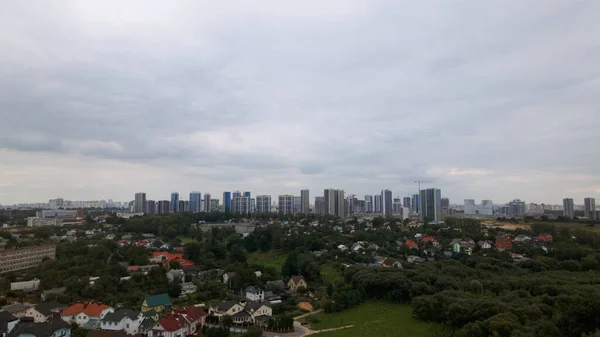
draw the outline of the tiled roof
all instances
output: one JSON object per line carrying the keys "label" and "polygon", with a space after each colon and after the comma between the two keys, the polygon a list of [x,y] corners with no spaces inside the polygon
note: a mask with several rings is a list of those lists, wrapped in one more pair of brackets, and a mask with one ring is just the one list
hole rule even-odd
{"label": "tiled roof", "polygon": [[127,317],[133,320],[137,319],[137,318],[140,314],[140,312],[127,309],[119,309],[111,313],[106,314],[106,316],[101,320],[103,321],[114,322],[120,322],[123,318]]}
{"label": "tiled roof", "polygon": [[8,337],[14,337],[24,335],[31,335],[37,337],[51,337],[57,331],[63,329],[70,329],[70,324],[60,319],[50,321],[41,323],[25,322],[19,322],[12,330],[8,335]]}
{"label": "tiled roof", "polygon": [[14,303],[16,304],[7,305],[3,307],[2,306],[2,310],[6,311],[12,314],[18,313],[24,311],[28,309],[28,307],[22,303]]}
{"label": "tiled roof", "polygon": [[158,324],[159,324],[167,331],[176,331],[185,327],[187,322],[183,316],[179,314],[175,314],[169,313],[170,314],[166,314],[163,318],[159,320]]}
{"label": "tiled roof", "polygon": [[183,258],[183,254],[174,254],[167,252],[153,252],[152,255],[155,258],[159,256],[165,256],[166,261],[167,263],[174,260],[179,262],[182,267],[186,267],[193,266],[195,262]]}
{"label": "tiled roof", "polygon": [[77,303],[65,309],[61,314],[61,316],[71,316],[76,315],[83,312],[90,317],[98,317],[104,310],[112,308],[111,307],[100,302],[89,301],[91,302]]}
{"label": "tiled roof", "polygon": [[35,310],[45,316],[49,316],[59,311],[61,311],[59,310],[65,307],[59,303],[55,301],[49,301],[51,302],[46,302],[39,304],[35,306]]}
{"label": "tiled roof", "polygon": [[291,277],[291,281],[292,280],[294,284],[298,284],[301,280],[304,280],[304,277],[300,275],[294,275]]}

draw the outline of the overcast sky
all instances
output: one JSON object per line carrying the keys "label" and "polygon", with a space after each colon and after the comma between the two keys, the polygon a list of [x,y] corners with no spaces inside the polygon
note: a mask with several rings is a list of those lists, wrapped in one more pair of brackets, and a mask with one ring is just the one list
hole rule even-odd
{"label": "overcast sky", "polygon": [[220,197],[225,190],[249,190],[254,194],[298,194],[301,188],[310,188],[312,197],[322,195],[324,187],[340,188],[360,196],[390,189],[396,197],[416,192],[415,179],[434,181],[421,186],[440,188],[453,204],[465,198],[490,199],[499,204],[518,197],[530,202],[560,203],[563,197],[572,197],[580,204],[585,196],[600,196],[600,1],[507,0],[489,1],[368,1],[362,0],[274,1],[31,1],[0,1],[0,203],[41,202],[59,196],[72,200],[132,200],[135,192],[144,191],[149,199],[168,199],[171,192],[178,191],[185,200],[192,189]]}

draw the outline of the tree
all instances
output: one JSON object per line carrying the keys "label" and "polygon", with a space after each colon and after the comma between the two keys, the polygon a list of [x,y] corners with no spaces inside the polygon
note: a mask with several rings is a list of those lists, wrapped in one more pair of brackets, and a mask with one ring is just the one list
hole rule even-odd
{"label": "tree", "polygon": [[233,245],[230,250],[228,254],[228,259],[230,263],[233,263],[238,262],[243,263],[247,261],[246,253],[241,246],[237,245]]}
{"label": "tree", "polygon": [[181,295],[182,287],[181,289],[181,285],[179,282],[173,281],[169,286],[168,291],[168,295],[172,298],[177,298]]}
{"label": "tree", "polygon": [[263,330],[260,328],[256,326],[250,326],[247,331],[241,336],[244,337],[261,337],[263,333]]}
{"label": "tree", "polygon": [[233,324],[233,318],[229,315],[223,315],[221,318],[221,325],[226,328],[229,329]]}
{"label": "tree", "polygon": [[175,260],[171,260],[169,263],[169,268],[172,269],[181,269],[181,265],[179,261]]}

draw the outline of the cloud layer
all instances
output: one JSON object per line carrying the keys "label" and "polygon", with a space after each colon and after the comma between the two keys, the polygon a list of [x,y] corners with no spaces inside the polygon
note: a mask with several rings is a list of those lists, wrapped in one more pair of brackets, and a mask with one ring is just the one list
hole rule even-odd
{"label": "cloud layer", "polygon": [[581,198],[600,194],[600,113],[600,22],[596,18],[600,5],[597,1],[428,1],[416,3],[342,0],[338,1],[185,1],[169,2],[119,1],[5,2],[0,5],[0,203],[43,201],[59,195],[72,200],[93,199],[131,200],[136,191],[145,191],[151,199],[167,199],[170,192],[198,190],[219,196],[224,190],[250,190],[257,194],[299,193],[299,188],[310,188],[312,196],[321,194],[323,188],[336,187],[361,196],[388,188],[401,197],[415,192],[414,179],[432,180],[452,202],[460,203],[463,198],[490,199],[500,203],[517,197],[530,201],[559,203],[563,197]]}

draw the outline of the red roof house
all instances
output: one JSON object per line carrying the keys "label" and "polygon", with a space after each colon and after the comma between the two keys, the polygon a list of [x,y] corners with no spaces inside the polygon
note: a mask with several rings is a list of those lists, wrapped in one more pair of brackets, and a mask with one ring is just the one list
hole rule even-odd
{"label": "red roof house", "polygon": [[547,233],[541,233],[543,234],[539,234],[536,239],[537,242],[548,243],[552,243],[553,239],[552,235]]}
{"label": "red roof house", "polygon": [[174,260],[179,262],[182,267],[189,267],[194,265],[194,262],[190,260],[186,259],[183,258],[183,254],[178,253],[174,254],[167,252],[153,252],[152,255],[153,258],[156,258],[160,256],[164,256],[163,263],[164,265],[168,265],[170,262]]}
{"label": "red roof house", "polygon": [[405,244],[409,249],[418,249],[418,244],[411,240],[407,240],[406,239]]}
{"label": "red roof house", "polygon": [[509,235],[504,235],[502,236],[497,238],[495,244],[496,248],[500,251],[508,250],[512,249],[512,237]]}
{"label": "red roof house", "polygon": [[101,302],[97,302],[93,301],[87,302],[78,302],[68,307],[61,312],[60,315],[63,320],[69,323],[76,323],[80,325],[87,323],[91,319],[95,319],[99,320],[103,318],[109,312],[113,311],[113,308]]}

